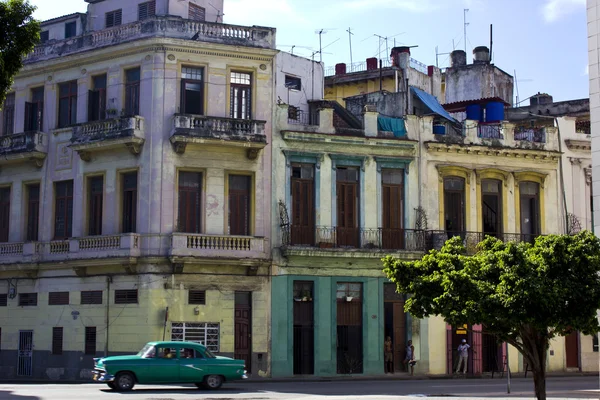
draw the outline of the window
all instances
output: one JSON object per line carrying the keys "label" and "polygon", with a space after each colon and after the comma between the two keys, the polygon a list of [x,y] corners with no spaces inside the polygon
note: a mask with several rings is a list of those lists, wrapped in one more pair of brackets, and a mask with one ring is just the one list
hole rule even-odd
{"label": "window", "polygon": [[65,39],[70,38],[76,36],[76,21],[72,21],[72,22],[65,23]]}
{"label": "window", "polygon": [[61,128],[76,124],[77,120],[77,81],[72,81],[70,82],[59,84],[59,116],[58,127]]}
{"label": "window", "polygon": [[115,304],[137,304],[138,302],[138,290],[136,289],[131,289],[129,290],[115,290]]}
{"label": "window", "polygon": [[25,102],[25,131],[43,131],[43,115],[44,93],[44,87],[39,87],[31,90],[31,102]]}
{"label": "window", "polygon": [[122,9],[121,9],[105,13],[105,24],[106,28],[117,26],[121,25],[122,19]]}
{"label": "window", "polygon": [[250,203],[251,177],[243,175],[229,175],[229,222],[228,233],[231,235],[237,235],[246,236],[250,235]]}
{"label": "window", "polygon": [[230,81],[230,114],[231,118],[244,119],[251,119],[251,73],[231,72]]}
{"label": "window", "polygon": [[36,293],[21,293],[19,294],[19,298],[18,305],[21,306],[37,306],[37,300],[38,294]]}
{"label": "window", "polygon": [[202,205],[202,173],[190,172],[179,172],[179,189],[178,194],[179,198],[178,213],[178,226],[180,232],[191,233],[201,233],[201,215],[203,210]]}
{"label": "window", "polygon": [[444,209],[445,229],[447,232],[460,233],[464,231],[465,225],[465,182],[464,178],[455,177],[449,177],[444,179]]}
{"label": "window", "polygon": [[43,43],[48,41],[49,39],[49,31],[43,31],[41,32],[40,33],[40,42]]}
{"label": "window", "polygon": [[39,219],[40,197],[40,184],[31,184],[26,186],[27,198],[27,241],[38,241]]}
{"label": "window", "polygon": [[593,336],[593,352],[599,352],[599,343],[598,336],[599,335],[595,334]]}
{"label": "window", "polygon": [[189,20],[200,21],[205,21],[205,8],[199,6],[191,3],[189,3],[188,16]]}
{"label": "window", "polygon": [[308,281],[293,281],[293,298],[298,300],[308,301],[312,301],[313,299],[314,286],[314,282]]}
{"label": "window", "polygon": [[123,193],[122,197],[123,201],[122,210],[122,233],[136,233],[137,201],[137,172],[130,172],[122,175],[122,189]]}
{"label": "window", "polygon": [[314,245],[315,231],[315,221],[314,168],[314,164],[292,164],[291,169],[291,186],[292,190],[291,197],[291,214],[292,218],[291,225],[291,244],[296,245]]}
{"label": "window", "polygon": [[103,295],[103,291],[82,291],[81,294],[81,302],[79,302],[83,305],[96,304],[102,304]]}
{"label": "window", "polygon": [[135,115],[139,115],[140,93],[140,68],[134,68],[126,71],[125,73],[126,77],[125,92],[125,108],[126,114],[131,116]]}
{"label": "window", "polygon": [[53,327],[52,332],[52,354],[55,355],[61,355],[63,352],[63,327]]}
{"label": "window", "polygon": [[141,20],[140,21],[153,16],[155,15],[155,1],[153,0],[154,1],[150,1],[138,4],[138,20]]}
{"label": "window", "polygon": [[51,305],[68,305],[69,303],[69,292],[50,292],[49,295],[49,300],[48,304]]}
{"label": "window", "polygon": [[58,182],[55,185],[55,215],[54,238],[57,239],[66,239],[72,236],[72,225],[73,203],[73,180]]}
{"label": "window", "polygon": [[85,327],[85,354],[88,355],[95,355],[96,353],[96,327]]}
{"label": "window", "polygon": [[382,235],[381,239],[383,248],[388,249],[400,249],[404,248],[404,234],[403,230],[404,224],[404,169],[383,169],[381,173],[382,185]]}
{"label": "window", "polygon": [[188,293],[188,304],[196,304],[203,305],[207,303],[205,303],[206,297],[206,292],[203,290],[189,290]]}
{"label": "window", "polygon": [[176,322],[172,322],[171,329],[171,341],[178,341],[195,342],[206,346],[209,351],[219,353],[219,342],[220,330],[219,323],[208,323]]}
{"label": "window", "polygon": [[15,92],[6,95],[4,104],[2,108],[3,116],[2,127],[2,131],[4,135],[12,135],[14,132],[14,127],[15,105]]}
{"label": "window", "polygon": [[498,237],[502,232],[502,183],[500,180],[490,179],[485,179],[481,181],[482,203],[482,222],[484,235],[488,235]]}
{"label": "window", "polygon": [[96,121],[106,119],[106,98],[107,76],[108,75],[104,74],[93,77],[93,90],[88,91],[88,121]]}
{"label": "window", "polygon": [[337,301],[361,301],[362,297],[362,283],[342,283],[338,282],[337,284],[336,297]]}
{"label": "window", "polygon": [[7,306],[7,302],[8,296],[7,294],[0,294],[0,307],[5,307]]}
{"label": "window", "polygon": [[181,112],[185,114],[203,114],[203,68],[182,67],[181,94]]}
{"label": "window", "polygon": [[10,203],[11,187],[4,187],[0,189],[0,242],[8,242],[9,238],[10,207]]}
{"label": "window", "polygon": [[524,241],[529,241],[534,240],[535,236],[539,235],[541,230],[540,226],[539,185],[537,182],[519,182],[520,200],[520,217],[521,233],[524,237]]}
{"label": "window", "polygon": [[295,90],[300,91],[302,87],[301,84],[301,78],[296,77],[288,75],[286,75],[285,78],[285,87],[291,90]]}
{"label": "window", "polygon": [[337,167],[336,172],[336,193],[337,215],[337,225],[336,229],[337,241],[337,246],[350,247],[358,247],[359,243],[359,169],[354,167]]}
{"label": "window", "polygon": [[102,233],[103,198],[103,182],[104,178],[102,176],[90,177],[88,183],[88,210],[89,220],[88,235],[92,236],[101,235]]}

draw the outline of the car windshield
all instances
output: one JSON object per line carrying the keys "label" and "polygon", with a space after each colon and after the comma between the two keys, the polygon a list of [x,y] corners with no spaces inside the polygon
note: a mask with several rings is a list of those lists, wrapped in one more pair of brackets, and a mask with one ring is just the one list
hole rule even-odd
{"label": "car windshield", "polygon": [[216,358],[216,356],[211,352],[207,349],[205,349],[204,352],[206,358]]}
{"label": "car windshield", "polygon": [[153,357],[154,351],[154,346],[150,344],[146,344],[138,353],[137,356],[143,357],[144,358]]}

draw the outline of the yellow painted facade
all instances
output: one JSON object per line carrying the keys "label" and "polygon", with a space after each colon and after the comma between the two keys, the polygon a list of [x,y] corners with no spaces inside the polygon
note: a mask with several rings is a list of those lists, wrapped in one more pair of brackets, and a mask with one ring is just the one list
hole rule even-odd
{"label": "yellow painted facade", "polygon": [[[380,81],[378,77],[377,79],[368,79],[345,83],[328,86],[325,86],[324,93],[324,98],[327,100],[335,100],[343,106],[345,106],[345,98],[358,95],[376,92],[380,90]],[[389,76],[383,78],[381,86],[382,90],[392,92],[396,92],[397,82],[394,76],[390,77]]]}

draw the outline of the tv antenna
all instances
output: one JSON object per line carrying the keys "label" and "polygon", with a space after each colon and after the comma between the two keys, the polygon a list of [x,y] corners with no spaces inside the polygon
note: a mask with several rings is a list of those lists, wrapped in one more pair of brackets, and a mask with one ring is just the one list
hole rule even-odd
{"label": "tv antenna", "polygon": [[350,54],[350,64],[352,65],[353,62],[352,57],[353,59],[352,48],[352,37],[354,34],[351,29],[349,26],[348,30],[345,31],[348,32],[349,36]]}
{"label": "tv antenna", "polygon": [[296,48],[300,49],[304,49],[312,51],[315,50],[311,47],[302,46],[292,45],[279,45],[279,47],[281,47],[290,48],[290,52],[293,56],[294,54],[294,49]]}
{"label": "tv antenna", "polygon": [[[372,34],[374,35],[370,36],[363,40],[363,41],[367,40],[372,37],[377,37],[378,39],[378,50],[377,57],[380,58],[381,52],[382,41],[386,40],[385,41],[387,57],[389,57],[389,51],[388,40],[394,38],[398,36],[406,33],[407,32],[403,32],[390,36],[383,36],[376,34]],[[394,42],[395,44],[395,39]]]}
{"label": "tv antenna", "polygon": [[469,9],[464,9],[463,19],[464,23],[464,41],[465,53],[467,53],[467,26],[470,24],[466,22],[466,16]]}
{"label": "tv antenna", "polygon": [[219,9],[212,4],[213,3],[208,3],[209,5],[217,11],[217,15],[215,23],[217,23],[219,22],[219,18],[221,18],[221,22],[223,22],[223,18],[222,18],[225,14]]}
{"label": "tv antenna", "polygon": [[320,62],[322,62],[322,49],[323,51],[322,42],[322,35],[327,33],[332,30],[334,30],[337,28],[321,28],[323,29],[316,30],[315,33],[319,35],[319,46]]}
{"label": "tv antenna", "polygon": [[[524,99],[523,101],[519,101],[519,90],[518,86],[519,80],[517,78],[517,74],[515,69],[514,71],[514,77],[516,93],[516,102],[515,106],[518,107],[520,103],[528,99],[529,98]],[[521,79],[520,82],[524,83],[525,82],[531,82],[534,80],[530,79]]]}
{"label": "tv antenna", "polygon": [[438,46],[435,47],[436,55],[436,67],[439,68],[439,64],[438,63],[439,59],[439,55],[450,55],[451,53],[452,52],[440,53],[438,51]]}

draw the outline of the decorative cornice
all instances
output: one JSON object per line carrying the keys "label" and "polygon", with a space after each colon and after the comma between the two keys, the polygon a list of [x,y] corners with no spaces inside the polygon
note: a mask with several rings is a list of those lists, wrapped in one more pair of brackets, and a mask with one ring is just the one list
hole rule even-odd
{"label": "decorative cornice", "polygon": [[286,158],[286,167],[290,167],[293,158],[307,158],[314,159],[316,168],[320,170],[321,163],[324,159],[325,153],[304,152],[305,151],[290,150],[286,149],[282,151]]}
{"label": "decorative cornice", "polygon": [[591,140],[590,140],[565,139],[565,143],[568,149],[572,150],[591,151]]}
{"label": "decorative cornice", "polygon": [[591,185],[592,181],[592,168],[584,168],[584,171],[586,182],[587,185]]}
{"label": "decorative cornice", "polygon": [[506,148],[508,147],[497,148],[486,146],[475,146],[477,145],[464,146],[453,144],[448,144],[432,142],[426,142],[425,145],[427,150],[433,152],[472,155],[480,156],[480,155],[507,158],[511,158],[546,161],[558,161],[560,157],[560,153],[556,151],[542,150],[528,149]]}

